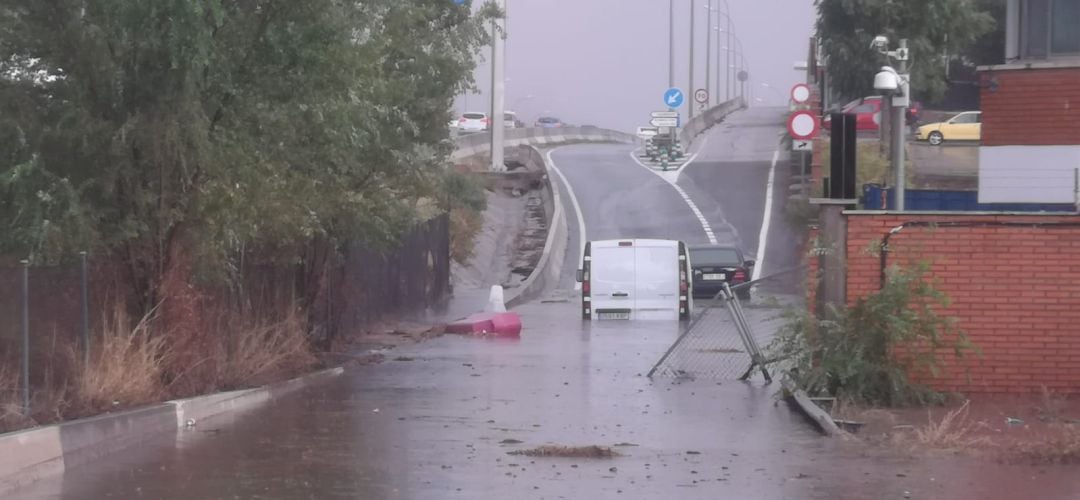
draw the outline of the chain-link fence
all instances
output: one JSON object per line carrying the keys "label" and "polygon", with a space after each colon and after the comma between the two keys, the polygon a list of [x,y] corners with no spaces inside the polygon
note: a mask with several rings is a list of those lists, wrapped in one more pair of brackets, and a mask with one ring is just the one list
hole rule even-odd
{"label": "chain-link fence", "polygon": [[790,285],[798,281],[796,273],[805,272],[805,267],[786,270],[752,282],[731,287],[727,286],[715,297],[696,300],[694,317],[679,337],[649,372],[649,377],[663,377],[726,380],[746,379],[759,372],[766,381],[771,381],[772,375],[766,349],[784,322],[782,317],[785,307],[795,306],[800,302],[799,287]]}

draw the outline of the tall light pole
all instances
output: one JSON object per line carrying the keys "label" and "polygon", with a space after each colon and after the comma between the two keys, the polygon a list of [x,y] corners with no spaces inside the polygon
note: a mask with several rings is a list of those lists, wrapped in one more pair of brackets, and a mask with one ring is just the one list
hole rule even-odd
{"label": "tall light pole", "polygon": [[668,88],[672,88],[675,87],[675,6],[675,0],[669,0],[669,69]]}
{"label": "tall light pole", "polygon": [[716,90],[715,96],[720,103],[721,75],[722,65],[721,67],[722,44],[720,38],[721,27],[715,25],[712,29],[717,33],[716,38],[715,84]]}
{"label": "tall light pole", "polygon": [[[727,0],[722,0],[725,8],[725,16],[727,20],[727,44],[729,48],[732,46],[733,24],[730,7]],[[729,69],[727,78],[725,84],[726,100],[731,100],[731,88],[734,80],[734,76]],[[726,58],[726,66],[730,66],[732,62],[731,57],[730,48]]]}
{"label": "tall light pole", "polygon": [[705,89],[710,97],[706,100],[705,107],[710,107],[712,98],[711,83],[711,71],[712,30],[708,28],[712,25],[712,14],[713,10],[712,6],[713,0],[707,0],[706,11],[706,30],[707,34],[706,47],[706,54],[705,85]]}
{"label": "tall light pole", "polygon": [[692,96],[695,94],[694,83],[694,48],[695,36],[694,32],[695,24],[696,4],[695,0],[690,0],[690,4],[689,55],[689,72],[688,87],[684,94],[691,97],[686,99],[688,110],[688,118],[692,119],[694,115],[694,105]]}
{"label": "tall light pole", "polygon": [[[491,171],[505,171],[504,150],[504,137],[505,133],[504,120],[505,96],[505,18],[497,18],[492,20],[492,76],[491,115],[489,120],[491,131]],[[505,16],[506,11],[505,0],[494,0],[496,5]]]}

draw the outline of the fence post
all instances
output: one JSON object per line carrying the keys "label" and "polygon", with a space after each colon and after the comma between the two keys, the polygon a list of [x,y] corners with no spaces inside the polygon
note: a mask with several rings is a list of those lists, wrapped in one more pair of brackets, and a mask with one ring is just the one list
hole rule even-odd
{"label": "fence post", "polygon": [[87,251],[80,252],[81,272],[81,335],[84,364],[88,364],[90,355],[90,342],[88,322],[89,321],[88,306],[88,272]]}
{"label": "fence post", "polygon": [[21,317],[22,353],[21,376],[21,397],[24,416],[30,414],[30,381],[29,376],[30,350],[29,327],[29,266],[30,264],[28,260],[22,260],[21,299],[22,306]]}

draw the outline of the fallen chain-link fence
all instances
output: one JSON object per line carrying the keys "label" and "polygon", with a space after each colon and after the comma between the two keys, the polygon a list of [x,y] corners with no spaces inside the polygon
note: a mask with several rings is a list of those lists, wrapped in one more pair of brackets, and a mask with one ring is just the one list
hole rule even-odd
{"label": "fallen chain-link fence", "polygon": [[[793,293],[779,295],[774,292],[778,289],[794,290],[789,286],[794,275],[805,268],[800,267],[783,271],[755,281],[733,286],[727,286],[715,297],[696,301],[696,313],[679,337],[647,374],[650,378],[658,377],[724,380],[747,379],[759,372],[768,383],[773,379],[769,367],[772,362],[767,356],[765,350],[783,324],[783,310],[798,295]],[[749,288],[756,297],[750,301],[739,298]]]}

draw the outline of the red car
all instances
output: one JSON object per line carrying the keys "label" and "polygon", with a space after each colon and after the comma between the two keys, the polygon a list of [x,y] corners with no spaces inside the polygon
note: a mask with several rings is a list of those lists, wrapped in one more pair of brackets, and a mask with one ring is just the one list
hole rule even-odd
{"label": "red car", "polygon": [[[856,115],[856,131],[880,131],[881,109],[883,101],[881,96],[869,96],[851,102],[841,108],[840,113],[852,113]],[[921,113],[921,103],[913,100],[906,113],[906,123],[911,124],[916,124]],[[822,124],[824,130],[831,130],[831,114],[826,114]]]}

